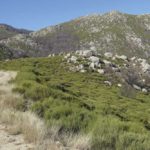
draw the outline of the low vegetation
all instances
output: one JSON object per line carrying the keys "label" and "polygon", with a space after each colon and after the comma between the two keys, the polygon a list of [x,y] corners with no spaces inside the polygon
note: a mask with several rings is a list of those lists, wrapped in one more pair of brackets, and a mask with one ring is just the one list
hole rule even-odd
{"label": "low vegetation", "polygon": [[[133,149],[140,150],[146,150],[150,149],[150,122],[149,115],[150,111],[149,106],[150,106],[149,95],[138,92],[133,96],[127,96],[122,94],[124,91],[115,85],[111,86],[104,85],[104,81],[108,78],[94,72],[84,73],[74,72],[70,72],[68,68],[68,64],[64,61],[60,55],[55,57],[47,58],[31,58],[0,62],[0,70],[14,70],[19,72],[16,79],[12,81],[16,84],[16,87],[12,90],[23,95],[23,100],[20,101],[17,109],[24,111],[30,110],[45,120],[46,124],[50,127],[54,126],[57,127],[57,138],[59,137],[64,145],[67,145],[63,135],[68,133],[73,137],[75,141],[73,145],[78,142],[77,138],[79,134],[82,140],[75,146],[77,149],[108,150],[120,150],[125,149],[129,150]],[[87,136],[86,138],[82,138],[82,134]]]}

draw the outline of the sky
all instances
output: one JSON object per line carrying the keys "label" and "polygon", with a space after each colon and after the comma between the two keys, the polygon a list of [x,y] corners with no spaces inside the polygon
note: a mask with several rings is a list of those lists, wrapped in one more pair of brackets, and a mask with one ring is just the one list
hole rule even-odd
{"label": "sky", "polygon": [[0,0],[0,23],[3,23],[11,25],[18,28],[23,28],[33,30],[37,30],[44,27],[61,23],[75,18],[78,17],[95,13],[100,13],[98,14],[109,12],[113,10],[121,11],[122,12],[132,14],[142,14],[149,13],[150,15],[150,0]]}

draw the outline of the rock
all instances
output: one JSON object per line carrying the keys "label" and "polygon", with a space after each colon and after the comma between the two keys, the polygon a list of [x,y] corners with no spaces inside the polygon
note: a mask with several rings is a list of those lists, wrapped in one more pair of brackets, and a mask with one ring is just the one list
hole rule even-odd
{"label": "rock", "polygon": [[96,67],[99,67],[99,58],[94,56],[92,56],[88,59],[93,63],[94,63],[95,68]]}
{"label": "rock", "polygon": [[147,89],[143,88],[142,91],[143,93],[147,93],[149,91]]}
{"label": "rock", "polygon": [[138,85],[133,84],[133,88],[137,90],[141,90],[141,87],[137,86]]}
{"label": "rock", "polygon": [[111,62],[106,60],[103,60],[104,64],[107,65],[111,65]]}
{"label": "rock", "polygon": [[90,49],[94,51],[96,51],[96,47],[95,46],[91,46]]}
{"label": "rock", "polygon": [[92,56],[88,59],[92,62],[95,63],[99,63],[99,58],[94,56]]}
{"label": "rock", "polygon": [[113,54],[111,52],[107,52],[103,55],[107,58],[112,58],[113,56]]}
{"label": "rock", "polygon": [[79,50],[75,52],[77,53],[75,54],[79,54],[77,55],[82,56],[88,58],[89,57],[97,54],[97,51],[93,50]]}
{"label": "rock", "polygon": [[121,59],[125,61],[127,60],[127,56],[123,55],[119,56],[120,55],[115,55],[116,58]]}
{"label": "rock", "polygon": [[77,61],[77,57],[73,56],[71,56],[71,59],[70,57],[69,62],[76,63]]}
{"label": "rock", "polygon": [[150,66],[146,61],[144,58],[141,63],[141,68],[143,72],[145,72],[150,71]]}
{"label": "rock", "polygon": [[137,58],[135,56],[130,59],[132,61],[133,61]]}
{"label": "rock", "polygon": [[98,69],[98,71],[97,69],[98,73],[103,74],[105,73],[104,69]]}
{"label": "rock", "polygon": [[112,60],[116,60],[116,59],[115,55],[112,59]]}
{"label": "rock", "polygon": [[85,73],[87,71],[83,69],[79,71],[82,73]]}
{"label": "rock", "polygon": [[99,62],[97,65],[98,68],[101,68],[101,64]]}
{"label": "rock", "polygon": [[82,72],[80,71],[85,69],[84,68],[83,64],[81,64],[77,66],[73,66],[69,68],[69,70],[75,72],[80,72],[78,71]]}
{"label": "rock", "polygon": [[66,59],[70,57],[71,55],[69,52],[67,55],[66,54],[64,58]]}
{"label": "rock", "polygon": [[109,81],[105,81],[103,82],[109,86],[112,86],[112,83]]}
{"label": "rock", "polygon": [[79,66],[76,66],[76,71],[79,71],[84,69],[84,67],[81,63]]}
{"label": "rock", "polygon": [[89,68],[93,70],[95,70],[95,65],[92,61],[92,63],[90,63]]}
{"label": "rock", "polygon": [[117,85],[118,87],[122,87],[122,84],[118,83]]}
{"label": "rock", "polygon": [[142,81],[144,84],[146,80],[144,79],[142,79]]}

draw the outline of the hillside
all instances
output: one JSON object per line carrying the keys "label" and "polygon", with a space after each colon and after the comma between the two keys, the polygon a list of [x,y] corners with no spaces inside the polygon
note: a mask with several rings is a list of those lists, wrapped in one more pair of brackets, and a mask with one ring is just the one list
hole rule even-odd
{"label": "hillside", "polygon": [[2,43],[9,47],[18,51],[22,54],[29,57],[32,56],[47,56],[50,54],[55,53],[72,51],[89,49],[96,50],[103,52],[110,52],[119,54],[123,54],[129,57],[138,56],[145,58],[150,58],[150,15],[146,14],[147,15],[134,15],[126,14],[114,11],[109,13],[99,15],[101,14],[96,14],[82,17],[54,26],[48,27],[35,32],[30,33],[26,35],[16,35],[7,39],[0,41]]}
{"label": "hillside", "polygon": [[[0,91],[0,123],[8,124],[9,130],[16,135],[17,141],[20,136],[26,140],[19,146],[24,146],[25,142],[33,144],[38,150],[47,150],[52,149],[61,150],[150,150],[150,119],[149,115],[150,111],[150,21],[150,15],[131,15],[114,11],[106,14],[96,14],[85,16],[54,26],[47,27],[35,32],[28,31],[1,24],[0,27],[0,78],[1,82]],[[0,134],[10,135],[9,131],[1,131]],[[6,141],[10,138],[8,137],[3,141],[8,145]],[[14,141],[12,141],[11,145],[16,146]]]}
{"label": "hillside", "polygon": [[[54,126],[58,128],[53,133],[52,137],[56,140],[60,140],[63,145],[68,147],[73,150],[72,145],[75,147],[75,150],[106,150],[122,150],[126,149],[147,150],[150,148],[150,136],[149,129],[150,131],[149,109],[150,103],[149,99],[150,85],[149,72],[150,67],[146,68],[142,66],[146,61],[138,58],[134,58],[129,59],[123,56],[116,55],[114,56],[110,53],[101,54],[95,51],[79,51],[59,56],[52,56],[48,58],[32,58],[20,59],[9,61],[4,61],[0,63],[0,70],[13,70],[19,72],[16,78],[13,82],[16,86],[13,91],[22,95],[24,99],[15,103],[16,108],[23,112],[29,110],[37,114],[41,118],[45,120],[46,124],[50,127]],[[70,142],[72,137],[78,137],[78,142],[76,141],[74,145]],[[132,67],[133,61],[136,65]],[[67,134],[71,135],[70,139]]]}

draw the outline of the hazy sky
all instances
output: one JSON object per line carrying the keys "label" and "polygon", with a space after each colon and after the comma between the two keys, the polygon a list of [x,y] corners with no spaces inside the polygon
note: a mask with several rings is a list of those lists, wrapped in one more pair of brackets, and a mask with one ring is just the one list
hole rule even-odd
{"label": "hazy sky", "polygon": [[9,24],[16,27],[29,29],[36,30],[46,26],[52,25],[70,20],[77,17],[93,13],[101,13],[108,12],[113,10],[117,10],[123,12],[134,14],[137,14],[150,13],[150,0],[0,0],[0,23],[4,23]]}

